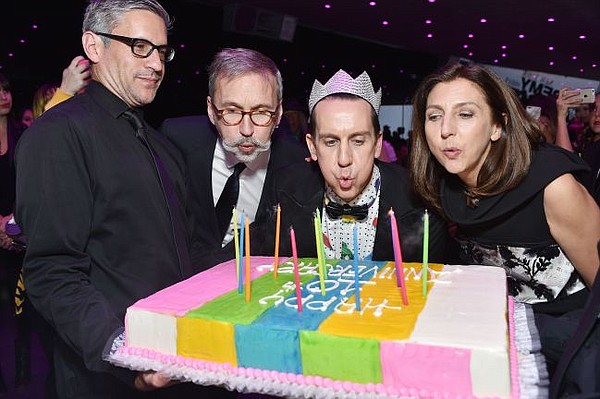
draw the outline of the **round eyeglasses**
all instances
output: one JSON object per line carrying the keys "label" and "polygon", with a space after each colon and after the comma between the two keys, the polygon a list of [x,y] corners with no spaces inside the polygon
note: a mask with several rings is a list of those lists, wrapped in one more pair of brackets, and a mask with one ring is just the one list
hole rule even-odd
{"label": "round eyeglasses", "polygon": [[251,121],[255,126],[266,127],[271,125],[276,115],[276,111],[260,110],[245,111],[234,109],[218,109],[212,102],[211,104],[218,118],[221,119],[226,126],[235,126],[241,123],[245,115],[249,115]]}
{"label": "round eyeglasses", "polygon": [[146,58],[150,56],[155,49],[157,50],[160,60],[164,62],[169,62],[173,60],[176,51],[171,47],[167,45],[156,45],[145,39],[122,36],[99,32],[94,32],[95,34],[129,45],[133,54],[137,57]]}

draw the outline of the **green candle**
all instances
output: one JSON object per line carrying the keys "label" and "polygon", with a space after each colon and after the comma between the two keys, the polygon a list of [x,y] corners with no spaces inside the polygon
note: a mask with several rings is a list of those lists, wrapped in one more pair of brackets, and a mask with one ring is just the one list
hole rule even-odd
{"label": "green candle", "polygon": [[314,220],[315,240],[316,244],[316,248],[318,263],[318,267],[320,283],[320,287],[322,296],[326,295],[325,294],[324,277],[324,261],[320,247],[321,245],[320,232],[319,219],[317,215],[319,211],[317,210],[315,213]]}
{"label": "green candle", "polygon": [[319,245],[317,250],[320,251],[321,256],[323,264],[323,269],[324,279],[327,279],[328,272],[327,274],[326,258],[325,254],[323,237],[322,228],[322,224],[321,220],[320,211],[318,208],[316,212],[317,218],[318,233],[319,241]]}

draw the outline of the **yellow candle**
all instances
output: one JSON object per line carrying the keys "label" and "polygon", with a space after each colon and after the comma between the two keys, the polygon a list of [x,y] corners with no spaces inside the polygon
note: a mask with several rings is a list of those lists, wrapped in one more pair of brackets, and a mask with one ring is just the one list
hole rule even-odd
{"label": "yellow candle", "polygon": [[322,252],[320,249],[321,242],[319,234],[320,234],[320,229],[319,229],[317,213],[315,213],[314,222],[315,237],[317,257],[318,261],[318,267],[321,293],[324,297],[325,294],[324,277],[324,266]]}
{"label": "yellow candle", "polygon": [[245,281],[246,297],[245,295],[246,303],[250,301],[251,282],[250,269],[250,238],[249,219],[247,216],[245,219],[245,231],[246,229],[245,238],[245,250],[246,262],[245,267],[246,265],[245,272]]}
{"label": "yellow candle", "polygon": [[318,235],[319,241],[318,250],[321,255],[322,260],[323,274],[325,280],[327,277],[326,259],[325,254],[323,237],[322,228],[322,223],[319,209],[317,209],[316,214],[317,212],[317,217]]}
{"label": "yellow candle", "polygon": [[276,226],[275,240],[274,263],[274,277],[277,278],[278,268],[278,257],[279,253],[280,235],[281,212],[280,206],[278,203],[277,207]]}

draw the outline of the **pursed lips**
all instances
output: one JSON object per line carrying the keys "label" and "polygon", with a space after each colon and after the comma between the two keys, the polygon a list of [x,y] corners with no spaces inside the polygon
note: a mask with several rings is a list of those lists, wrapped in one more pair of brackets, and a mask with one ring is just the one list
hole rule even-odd
{"label": "pursed lips", "polygon": [[442,149],[442,151],[445,156],[451,159],[455,159],[456,158],[460,155],[461,151],[458,147],[446,147]]}

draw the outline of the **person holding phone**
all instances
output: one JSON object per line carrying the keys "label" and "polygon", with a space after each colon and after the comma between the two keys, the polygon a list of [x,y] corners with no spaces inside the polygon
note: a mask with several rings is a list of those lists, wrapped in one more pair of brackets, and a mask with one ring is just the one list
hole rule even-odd
{"label": "person holding phone", "polygon": [[567,123],[567,119],[569,108],[579,107],[583,104],[593,103],[595,99],[595,93],[593,89],[572,89],[568,87],[560,89],[556,101],[557,115],[556,138],[555,144],[569,151],[575,151],[575,148],[569,136],[569,131]]}

